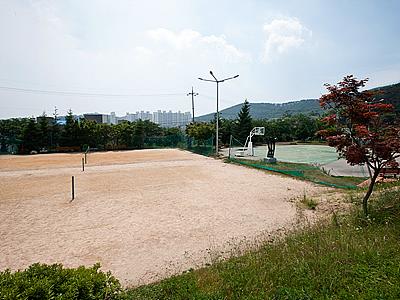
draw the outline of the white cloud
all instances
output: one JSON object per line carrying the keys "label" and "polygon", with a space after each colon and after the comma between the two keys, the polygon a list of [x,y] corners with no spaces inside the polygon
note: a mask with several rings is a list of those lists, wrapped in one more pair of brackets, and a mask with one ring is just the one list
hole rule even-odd
{"label": "white cloud", "polygon": [[186,29],[178,33],[176,33],[170,30],[162,28],[157,28],[159,29],[155,29],[147,31],[147,35],[152,39],[161,42],[165,42],[171,46],[179,50],[192,47],[194,42],[201,38],[201,34],[195,31]]}
{"label": "white cloud", "polygon": [[172,47],[172,51],[188,51],[196,55],[196,56],[207,57],[211,60],[216,57],[226,62],[247,62],[251,60],[251,55],[240,50],[236,47],[228,42],[227,41],[225,36],[218,36],[212,35],[206,36],[196,31],[189,29],[185,29],[179,32],[175,32],[164,28],[159,28],[147,31],[147,36],[154,41],[159,42],[163,42]]}
{"label": "white cloud", "polygon": [[266,35],[266,39],[264,47],[264,51],[262,60],[266,62],[270,61],[275,55],[286,53],[291,49],[300,47],[307,39],[311,37],[312,31],[302,24],[298,19],[294,18],[278,18],[280,19],[275,19],[268,23],[263,26],[263,29]]}

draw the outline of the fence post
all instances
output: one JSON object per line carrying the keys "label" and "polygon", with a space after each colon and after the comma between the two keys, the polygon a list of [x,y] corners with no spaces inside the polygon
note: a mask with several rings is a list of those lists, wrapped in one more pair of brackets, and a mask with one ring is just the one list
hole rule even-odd
{"label": "fence post", "polygon": [[229,147],[229,149],[228,158],[231,159],[231,152],[232,138],[232,133],[230,136]]}
{"label": "fence post", "polygon": [[85,166],[84,159],[82,156],[82,171],[85,171]]}
{"label": "fence post", "polygon": [[74,181],[74,176],[72,176],[72,198],[70,202],[72,202],[74,200],[75,196]]}

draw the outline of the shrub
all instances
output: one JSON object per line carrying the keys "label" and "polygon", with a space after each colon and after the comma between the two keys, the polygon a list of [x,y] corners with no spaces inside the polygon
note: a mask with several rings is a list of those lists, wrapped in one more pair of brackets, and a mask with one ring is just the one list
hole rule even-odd
{"label": "shrub", "polygon": [[119,281],[112,276],[110,272],[105,273],[99,270],[101,264],[97,264],[89,268],[83,267],[68,269],[59,264],[48,265],[35,263],[25,270],[13,272],[6,270],[0,273],[0,298],[3,299],[120,299],[122,291]]}

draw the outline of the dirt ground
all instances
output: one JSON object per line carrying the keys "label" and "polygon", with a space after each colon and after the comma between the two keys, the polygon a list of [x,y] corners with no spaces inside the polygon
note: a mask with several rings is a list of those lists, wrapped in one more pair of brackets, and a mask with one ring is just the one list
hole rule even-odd
{"label": "dirt ground", "polygon": [[[0,269],[23,269],[35,262],[50,263],[62,263],[67,267],[88,266],[100,261],[103,270],[109,270],[126,286],[148,283],[172,274],[209,262],[211,253],[229,250],[239,241],[251,238],[289,226],[295,220],[296,206],[289,200],[304,195],[319,194],[326,189],[309,183],[231,164],[183,151],[169,149],[95,153],[89,154],[85,172],[81,171],[81,154],[50,154],[30,156],[0,156]],[[76,183],[76,199],[71,203],[71,178],[74,174]]]}

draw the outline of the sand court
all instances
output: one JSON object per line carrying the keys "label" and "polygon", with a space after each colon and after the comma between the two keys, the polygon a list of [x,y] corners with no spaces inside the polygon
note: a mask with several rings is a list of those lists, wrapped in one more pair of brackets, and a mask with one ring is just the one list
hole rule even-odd
{"label": "sand court", "polygon": [[[271,232],[292,223],[296,214],[296,207],[288,200],[307,194],[319,193],[327,189],[306,182],[230,164],[184,151],[171,149],[116,152],[90,153],[84,173],[81,169],[81,154],[49,154],[30,156],[0,156],[0,270],[10,268],[14,270],[24,268],[35,262],[50,263],[61,263],[69,267],[84,265],[90,266],[97,262],[101,263],[102,269],[111,271],[125,286],[147,283],[207,262],[209,249],[227,249],[231,240],[250,239],[264,232]],[[75,176],[76,199],[71,203],[71,176]]]}

